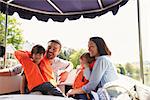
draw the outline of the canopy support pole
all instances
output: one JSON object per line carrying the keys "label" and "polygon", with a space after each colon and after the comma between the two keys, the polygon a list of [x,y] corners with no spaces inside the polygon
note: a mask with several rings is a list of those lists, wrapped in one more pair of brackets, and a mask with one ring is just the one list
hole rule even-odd
{"label": "canopy support pole", "polygon": [[4,68],[6,68],[6,63],[7,57],[7,53],[6,49],[7,45],[7,40],[8,26],[8,5],[6,5],[5,19],[5,29],[4,42],[5,51],[4,58]]}
{"label": "canopy support pole", "polygon": [[140,18],[141,20],[140,13],[140,0],[137,0],[137,7],[138,21],[138,34],[139,38],[138,36],[139,40],[139,50],[140,64],[140,77],[142,80],[143,85],[144,83],[144,74],[143,61],[142,47],[142,39],[141,35],[142,37],[141,32],[141,25]]}

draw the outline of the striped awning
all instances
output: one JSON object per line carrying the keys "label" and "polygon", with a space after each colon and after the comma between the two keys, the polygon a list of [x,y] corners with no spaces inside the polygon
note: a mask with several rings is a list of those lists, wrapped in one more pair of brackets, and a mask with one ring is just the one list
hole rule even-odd
{"label": "striped awning", "polygon": [[44,21],[48,21],[50,18],[54,21],[63,22],[67,18],[70,20],[74,20],[78,19],[82,16],[85,18],[95,18],[96,16],[100,16],[110,11],[115,15],[121,6],[122,6],[128,2],[128,0],[0,0],[0,11],[3,13],[8,13],[8,15],[13,15],[14,12],[17,12],[21,18],[28,19],[30,20],[34,15],[38,20]]}

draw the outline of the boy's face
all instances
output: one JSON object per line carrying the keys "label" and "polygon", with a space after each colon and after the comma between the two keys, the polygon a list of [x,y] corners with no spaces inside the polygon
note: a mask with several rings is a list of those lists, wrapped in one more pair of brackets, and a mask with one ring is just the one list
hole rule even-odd
{"label": "boy's face", "polygon": [[37,64],[39,64],[43,57],[43,54],[42,54],[36,53],[38,54],[34,54],[32,55],[33,61],[34,62]]}

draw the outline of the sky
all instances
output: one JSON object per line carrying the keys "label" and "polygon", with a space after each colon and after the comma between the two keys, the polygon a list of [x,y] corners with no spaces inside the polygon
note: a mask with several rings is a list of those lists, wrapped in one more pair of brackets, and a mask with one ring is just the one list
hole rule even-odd
{"label": "sky", "polygon": [[[58,39],[62,42],[63,46],[71,48],[78,49],[84,48],[87,49],[87,44],[90,37],[95,36],[99,36],[103,38],[111,51],[112,51],[112,60],[116,63],[122,63],[139,61],[139,48],[138,33],[137,12],[137,5],[136,0],[130,0],[127,4],[120,8],[118,12],[115,16],[110,12],[106,14],[99,17],[97,17],[93,19],[84,18],[80,18],[79,20],[70,21],[66,20],[66,21],[62,23],[60,22],[53,22],[51,19],[47,22],[38,21],[35,17],[31,20],[27,20],[21,19],[15,14],[14,16],[22,23],[21,26],[23,33],[25,39],[32,43],[44,45],[42,46],[46,47],[48,41],[52,39]],[[150,40],[150,18],[150,12],[147,10],[150,9],[150,8],[148,4],[150,4],[150,0],[140,0],[141,22],[142,43],[143,49],[143,57],[144,61],[149,60],[150,62],[150,44],[149,46]]]}

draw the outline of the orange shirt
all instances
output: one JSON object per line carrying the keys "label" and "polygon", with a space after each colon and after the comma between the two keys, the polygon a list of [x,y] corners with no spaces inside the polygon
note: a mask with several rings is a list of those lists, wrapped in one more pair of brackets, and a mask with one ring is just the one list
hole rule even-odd
{"label": "orange shirt", "polygon": [[55,87],[56,86],[56,82],[54,76],[53,78],[53,74],[52,67],[50,67],[50,63],[46,57],[43,58],[40,64],[40,68],[39,69],[38,65],[33,62],[32,61],[29,57],[29,54],[31,53],[27,52],[18,50],[19,51],[15,51],[15,55],[19,62],[21,63],[24,70],[25,75],[27,79],[28,85],[28,87],[30,91],[35,87],[45,82],[51,82],[51,85],[52,83]]}
{"label": "orange shirt", "polygon": [[24,70],[25,75],[27,79],[28,85],[28,87],[30,91],[35,87],[45,82],[45,81],[40,71],[40,70],[37,65],[33,62],[32,61],[29,57],[28,52],[17,50],[19,51],[15,51],[15,55],[19,62],[21,63]]}
{"label": "orange shirt", "polygon": [[[87,80],[84,76],[84,65],[81,65],[81,67],[76,77],[72,87],[73,87],[73,89],[81,88],[83,86],[89,82],[89,80]],[[89,63],[89,67],[92,72],[92,69],[94,65],[95,61],[93,61],[90,65]]]}
{"label": "orange shirt", "polygon": [[57,85],[56,81],[52,67],[51,65],[50,67],[51,64],[49,60],[48,60],[46,56],[44,56],[44,57],[40,63],[40,70],[44,79],[46,82],[50,82],[53,86],[56,86]]}
{"label": "orange shirt", "polygon": [[84,85],[88,83],[88,79],[87,81],[86,78],[83,76],[84,72],[84,67],[85,66],[81,65],[81,68],[80,68],[78,73],[75,79],[73,86],[72,85],[73,89],[75,89],[80,88]]}

